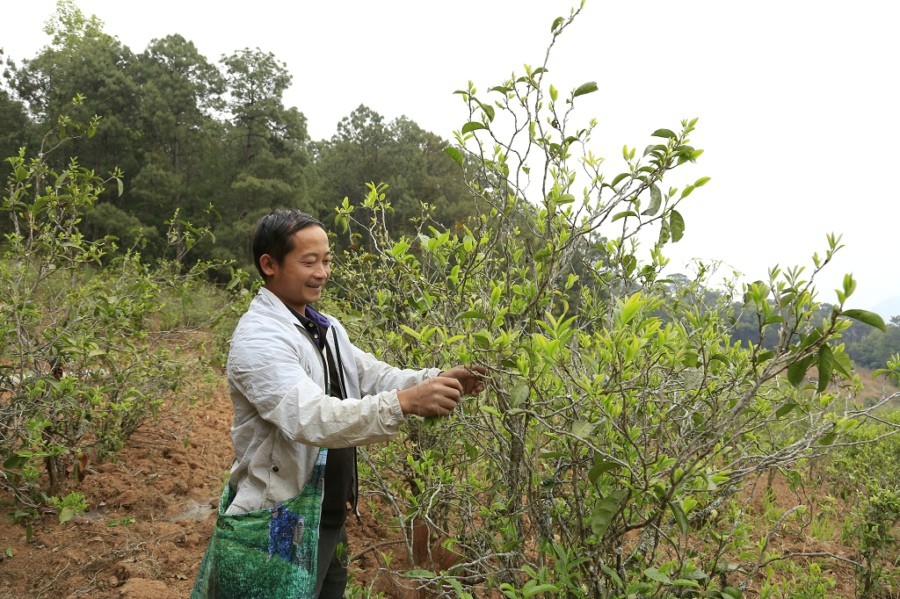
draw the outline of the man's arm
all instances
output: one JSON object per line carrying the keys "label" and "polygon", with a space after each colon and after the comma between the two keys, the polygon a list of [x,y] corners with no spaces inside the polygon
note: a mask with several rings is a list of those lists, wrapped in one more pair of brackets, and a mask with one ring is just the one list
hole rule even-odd
{"label": "man's arm", "polygon": [[277,427],[284,437],[297,442],[324,447],[346,447],[384,440],[397,433],[403,420],[403,414],[395,391],[385,390],[379,393],[340,400],[325,393],[323,387],[324,373],[315,349],[309,349],[308,356],[302,351],[306,342],[297,338],[298,333],[278,322],[264,318],[242,320],[233,337],[227,367],[229,382],[232,388],[246,403],[246,418],[259,417]]}

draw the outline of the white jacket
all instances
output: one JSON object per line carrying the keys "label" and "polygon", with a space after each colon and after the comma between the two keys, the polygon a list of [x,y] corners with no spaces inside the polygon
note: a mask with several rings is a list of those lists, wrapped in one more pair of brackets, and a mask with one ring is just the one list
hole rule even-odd
{"label": "white jacket", "polygon": [[385,440],[398,432],[404,418],[396,392],[438,375],[440,369],[408,370],[394,368],[351,344],[344,327],[330,315],[328,342],[333,349],[337,345],[344,369],[347,399],[341,400],[325,394],[325,362],[321,352],[281,300],[263,286],[234,330],[226,366],[234,417],[231,433],[235,451],[235,461],[231,469],[230,484],[237,492],[227,511],[229,515],[271,507],[298,495],[310,477],[319,449],[349,447]]}

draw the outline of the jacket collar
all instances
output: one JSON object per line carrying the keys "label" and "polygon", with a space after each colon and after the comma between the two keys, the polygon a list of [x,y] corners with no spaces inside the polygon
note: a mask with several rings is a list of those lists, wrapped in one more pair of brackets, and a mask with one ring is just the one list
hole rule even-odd
{"label": "jacket collar", "polygon": [[[260,286],[257,297],[261,308],[271,313],[273,317],[292,325],[301,324],[295,316],[293,311],[279,298],[265,286]],[[329,327],[331,323],[327,317],[308,305],[305,317],[318,324],[325,327]]]}
{"label": "jacket collar", "polygon": [[253,303],[256,304],[261,311],[266,312],[272,317],[287,324],[293,325],[297,324],[297,320],[283,302],[272,292],[264,286],[261,286]]}

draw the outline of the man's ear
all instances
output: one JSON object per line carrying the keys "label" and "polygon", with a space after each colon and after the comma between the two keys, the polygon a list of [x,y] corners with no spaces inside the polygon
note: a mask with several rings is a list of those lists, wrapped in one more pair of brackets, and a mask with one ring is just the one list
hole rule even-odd
{"label": "man's ear", "polygon": [[262,271],[266,277],[274,275],[277,264],[273,257],[268,254],[262,254],[259,259],[259,264]]}

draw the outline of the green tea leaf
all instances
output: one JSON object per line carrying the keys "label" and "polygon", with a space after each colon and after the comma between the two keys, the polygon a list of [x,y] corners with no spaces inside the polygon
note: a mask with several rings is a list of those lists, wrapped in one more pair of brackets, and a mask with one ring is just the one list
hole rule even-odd
{"label": "green tea leaf", "polygon": [[620,466],[614,462],[605,460],[599,457],[596,457],[593,465],[588,474],[588,478],[592,483],[596,483],[600,476],[604,473],[618,468]]}
{"label": "green tea leaf", "polygon": [[459,166],[463,166],[463,155],[461,151],[457,148],[453,146],[448,146],[443,149],[444,153],[454,160]]}
{"label": "green tea leaf", "polygon": [[819,441],[819,445],[829,445],[833,444],[838,434],[832,432],[823,436]]}
{"label": "green tea leaf", "polygon": [[820,393],[824,392],[830,382],[834,366],[834,362],[833,353],[830,347],[826,344],[820,348],[818,356],[818,382],[817,391]]}
{"label": "green tea leaf", "polygon": [[655,184],[650,184],[650,205],[640,214],[650,216],[654,216],[658,211],[661,206],[662,195],[659,189]]}
{"label": "green tea leaf", "polygon": [[73,509],[69,507],[63,507],[60,511],[58,515],[59,523],[63,524],[71,520],[74,515]]}
{"label": "green tea leaf", "polygon": [[683,237],[685,228],[685,223],[681,214],[673,209],[670,215],[669,226],[673,242],[678,242]]}
{"label": "green tea leaf", "polygon": [[624,211],[616,214],[612,218],[610,222],[614,222],[623,218],[631,216],[637,216],[637,213],[631,210],[627,210],[629,211]]}
{"label": "green tea leaf", "polygon": [[418,570],[411,570],[406,572],[406,576],[411,577],[417,578],[432,579],[436,578],[436,574],[430,571],[417,569]]}
{"label": "green tea leaf", "polygon": [[598,90],[598,86],[596,82],[587,82],[578,87],[573,93],[573,98],[590,93],[594,92]]}
{"label": "green tea leaf", "polygon": [[864,310],[858,309],[849,309],[840,313],[841,316],[851,318],[868,325],[879,329],[883,331],[887,330],[885,324],[882,318],[879,314]]}
{"label": "green tea leaf", "polygon": [[481,405],[479,409],[483,413],[492,415],[498,417],[502,416],[501,412],[495,407],[487,405]]}
{"label": "green tea leaf", "polygon": [[623,180],[628,177],[632,174],[625,172],[621,173],[619,173],[612,181],[610,185],[614,187]]}
{"label": "green tea leaf", "polygon": [[790,365],[788,369],[788,380],[792,386],[799,387],[805,377],[807,371],[812,362],[816,358],[813,356],[809,356],[801,360]]}
{"label": "green tea leaf", "polygon": [[724,366],[729,366],[731,362],[728,356],[724,354],[720,353],[716,353],[711,356],[710,361],[717,361],[721,362]]}
{"label": "green tea leaf", "polygon": [[853,366],[850,356],[845,351],[833,351],[834,367],[841,375],[848,379],[852,376]]}
{"label": "green tea leaf", "polygon": [[795,402],[789,401],[783,405],[777,410],[775,414],[776,418],[782,418],[788,414],[799,405]]}
{"label": "green tea leaf", "polygon": [[490,336],[484,332],[477,332],[473,333],[472,337],[479,348],[485,349],[489,348],[492,342]]}
{"label": "green tea leaf", "polygon": [[527,401],[529,394],[529,388],[527,382],[523,381],[519,381],[513,388],[510,394],[510,405],[517,407],[522,405]]}
{"label": "green tea leaf", "polygon": [[404,324],[400,324],[400,328],[408,335],[415,339],[420,340],[421,336],[419,332]]}
{"label": "green tea leaf", "polygon": [[585,421],[575,421],[572,426],[572,434],[576,437],[583,439],[587,438],[593,430],[594,426],[592,423]]}
{"label": "green tea leaf", "polygon": [[536,585],[533,587],[527,587],[522,589],[521,593],[524,598],[528,598],[532,597],[541,593],[554,592],[559,591],[559,588],[555,585],[547,583]]}
{"label": "green tea leaf", "polygon": [[681,506],[673,502],[669,502],[669,506],[675,517],[676,522],[678,525],[679,529],[683,535],[687,534],[689,527],[688,520]]}
{"label": "green tea leaf", "polygon": [[652,580],[665,584],[671,585],[672,581],[669,577],[662,573],[656,568],[648,568],[644,571],[644,575]]}
{"label": "green tea leaf", "polygon": [[597,503],[594,508],[591,519],[591,528],[595,535],[599,537],[603,536],[611,524],[613,519],[618,512],[627,495],[627,491],[619,489],[611,492]]}
{"label": "green tea leaf", "polygon": [[627,299],[622,307],[619,317],[622,324],[628,324],[633,318],[637,312],[644,304],[641,294],[639,292],[634,294]]}

